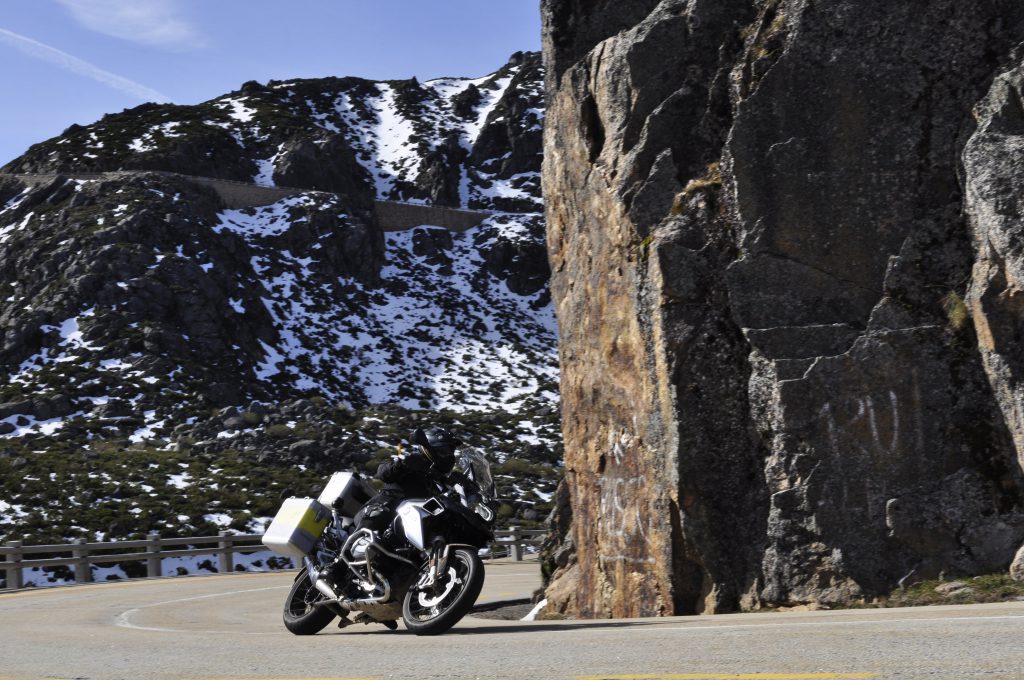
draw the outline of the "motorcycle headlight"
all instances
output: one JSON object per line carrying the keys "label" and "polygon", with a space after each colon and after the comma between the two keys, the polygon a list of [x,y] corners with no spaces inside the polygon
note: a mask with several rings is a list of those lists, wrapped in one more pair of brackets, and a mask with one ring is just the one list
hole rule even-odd
{"label": "motorcycle headlight", "polygon": [[494,512],[484,503],[479,503],[475,506],[474,510],[481,518],[490,523],[494,518]]}

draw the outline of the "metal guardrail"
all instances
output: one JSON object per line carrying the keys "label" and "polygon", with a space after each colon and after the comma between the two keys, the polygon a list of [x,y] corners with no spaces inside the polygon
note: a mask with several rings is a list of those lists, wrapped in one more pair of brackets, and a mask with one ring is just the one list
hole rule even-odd
{"label": "metal guardrail", "polygon": [[[219,573],[232,573],[234,569],[234,554],[244,552],[249,553],[267,550],[261,543],[262,534],[232,534],[225,531],[216,536],[173,538],[163,538],[156,532],[149,533],[146,539],[140,540],[105,542],[88,542],[84,539],[77,539],[70,544],[24,546],[21,541],[10,541],[0,547],[0,570],[6,571],[6,590],[23,588],[23,570],[27,568],[65,566],[72,568],[76,583],[88,583],[92,581],[92,565],[145,561],[147,577],[162,577],[162,558],[217,555]],[[507,530],[496,531],[491,557],[496,557],[494,550],[507,551],[507,556],[516,561],[522,561],[526,548],[538,546],[546,532],[542,530],[526,530],[514,526]],[[71,557],[52,557],[52,555],[70,553]],[[32,555],[47,555],[42,558],[25,558]]]}
{"label": "metal guardrail", "polygon": [[512,526],[507,530],[495,530],[495,540],[491,546],[491,557],[495,557],[495,550],[505,552],[504,556],[516,561],[522,561],[527,548],[538,548],[547,534],[547,531],[539,529],[523,529],[517,526]]}
{"label": "metal guardrail", "polygon": [[[266,549],[260,544],[261,534],[234,535],[224,531],[217,536],[180,538],[163,538],[155,531],[142,540],[106,542],[88,542],[84,539],[77,539],[70,544],[24,546],[21,541],[10,541],[0,548],[0,555],[5,559],[0,564],[0,569],[6,570],[6,588],[17,589],[23,587],[23,568],[65,566],[73,568],[76,583],[92,582],[92,565],[140,561],[146,561],[148,578],[162,576],[162,558],[217,554],[219,558],[218,572],[230,572],[234,571],[233,555],[239,552],[252,552]],[[72,557],[52,557],[52,555],[70,553]],[[48,555],[43,558],[25,558],[32,555]]]}

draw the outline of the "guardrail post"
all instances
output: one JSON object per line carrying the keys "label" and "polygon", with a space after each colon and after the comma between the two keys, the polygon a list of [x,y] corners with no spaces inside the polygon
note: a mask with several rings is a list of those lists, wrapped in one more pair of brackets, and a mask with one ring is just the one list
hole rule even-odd
{"label": "guardrail post", "polygon": [[520,531],[521,527],[517,526],[510,526],[511,537],[510,548],[510,557],[515,561],[522,561],[523,557],[522,554],[523,552],[521,543],[522,537]]}
{"label": "guardrail post", "polygon": [[147,534],[147,542],[146,551],[151,554],[147,559],[147,577],[162,577],[162,559],[160,555],[161,549],[160,536],[159,532],[154,531]]}
{"label": "guardrail post", "polygon": [[5,546],[15,551],[7,556],[5,565],[7,585],[7,589],[19,589],[23,587],[23,574],[21,565],[22,559],[22,541],[8,541]]}
{"label": "guardrail post", "polygon": [[232,550],[233,542],[231,538],[232,534],[228,531],[220,531],[218,536],[222,537],[217,546],[220,548],[219,557],[219,569],[220,573],[230,573],[234,571],[233,558],[233,552]]}
{"label": "guardrail post", "polygon": [[91,567],[89,561],[89,549],[85,547],[86,539],[82,538],[73,539],[72,544],[77,547],[72,548],[72,556],[76,560],[73,566],[76,583],[87,583],[92,581],[92,576]]}

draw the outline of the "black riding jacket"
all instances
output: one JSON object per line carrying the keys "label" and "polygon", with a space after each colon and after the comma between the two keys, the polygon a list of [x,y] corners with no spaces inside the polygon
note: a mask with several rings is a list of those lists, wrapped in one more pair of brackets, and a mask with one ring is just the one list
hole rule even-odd
{"label": "black riding jacket", "polygon": [[434,495],[435,489],[431,482],[430,461],[420,454],[413,454],[400,458],[395,458],[381,464],[378,468],[376,476],[386,483],[380,494],[393,498],[426,498]]}

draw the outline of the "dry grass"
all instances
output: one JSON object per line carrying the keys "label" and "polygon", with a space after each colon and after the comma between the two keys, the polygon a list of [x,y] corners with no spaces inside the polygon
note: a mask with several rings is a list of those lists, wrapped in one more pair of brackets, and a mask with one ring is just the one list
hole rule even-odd
{"label": "dry grass", "polygon": [[953,583],[936,580],[923,581],[910,587],[893,591],[881,606],[888,607],[900,607],[945,604],[963,604],[1014,601],[1024,599],[1024,583],[1014,581],[1005,572],[962,579],[958,580],[964,587],[945,592],[937,591],[940,586]]}
{"label": "dry grass", "polygon": [[698,191],[708,190],[721,185],[722,181],[719,162],[716,161],[708,165],[704,175],[698,178],[689,181],[682,191],[675,196],[670,212],[673,215],[680,215],[684,211],[687,198]]}
{"label": "dry grass", "polygon": [[965,325],[969,317],[968,307],[962,297],[955,291],[950,291],[942,298],[942,306],[946,314],[951,328],[956,331],[961,330]]}

